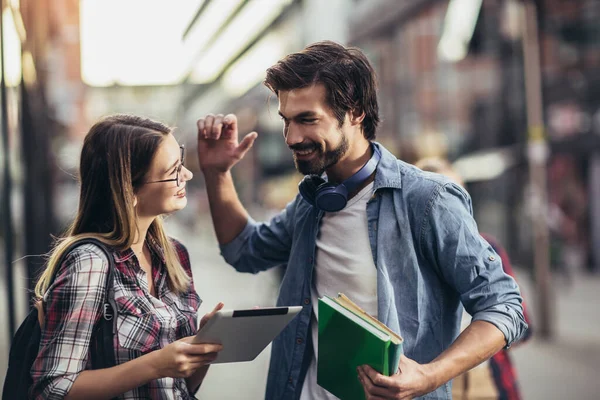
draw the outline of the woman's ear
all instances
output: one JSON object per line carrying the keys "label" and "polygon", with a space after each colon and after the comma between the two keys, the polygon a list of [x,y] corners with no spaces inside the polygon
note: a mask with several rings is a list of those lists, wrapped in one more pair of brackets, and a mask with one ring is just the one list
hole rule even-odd
{"label": "woman's ear", "polygon": [[134,195],[134,200],[133,204],[134,208],[137,206],[138,202],[137,196]]}

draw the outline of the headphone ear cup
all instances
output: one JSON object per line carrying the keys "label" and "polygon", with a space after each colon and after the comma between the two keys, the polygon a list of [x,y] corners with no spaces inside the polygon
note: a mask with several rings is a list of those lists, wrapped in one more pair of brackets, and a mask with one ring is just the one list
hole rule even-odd
{"label": "headphone ear cup", "polygon": [[318,188],[322,186],[325,182],[321,177],[314,175],[308,175],[303,178],[299,185],[299,191],[301,195],[307,202],[313,206],[315,206],[315,200]]}
{"label": "headphone ear cup", "polygon": [[348,193],[346,187],[342,184],[337,185],[329,182],[325,182],[319,186],[316,192],[315,201],[316,207],[320,210],[328,212],[336,212],[341,210],[346,206]]}
{"label": "headphone ear cup", "polygon": [[324,194],[332,191],[335,190],[335,189],[337,185],[326,181],[321,182],[316,188],[315,195],[315,197],[318,197]]}

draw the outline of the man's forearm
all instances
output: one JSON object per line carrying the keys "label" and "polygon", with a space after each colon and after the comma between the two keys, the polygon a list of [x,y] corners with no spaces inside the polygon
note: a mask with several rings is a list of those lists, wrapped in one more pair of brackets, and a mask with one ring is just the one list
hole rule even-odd
{"label": "man's forearm", "polygon": [[230,242],[241,233],[248,221],[248,214],[240,201],[234,186],[232,176],[230,172],[222,173],[214,173],[210,171],[204,171],[207,192],[213,224],[218,242],[222,245]]}
{"label": "man's forearm", "polygon": [[505,346],[506,342],[503,334],[497,327],[490,323],[483,321],[473,321],[459,336],[451,346],[434,360],[427,365],[430,377],[435,380],[435,387],[438,387],[466,371],[474,367],[488,359]]}

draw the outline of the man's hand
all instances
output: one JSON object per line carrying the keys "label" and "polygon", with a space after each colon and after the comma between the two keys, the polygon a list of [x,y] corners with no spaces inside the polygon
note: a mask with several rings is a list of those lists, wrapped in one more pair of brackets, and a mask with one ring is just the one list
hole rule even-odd
{"label": "man's hand", "polygon": [[225,117],[221,114],[214,115],[209,114],[197,121],[198,135],[197,134],[199,164],[203,172],[209,171],[214,172],[227,172],[240,160],[241,160],[253,144],[257,136],[257,132],[252,132],[246,135],[241,142],[238,142],[238,132],[237,119],[234,114],[229,114]]}
{"label": "man's hand", "polygon": [[398,399],[412,399],[430,392],[436,389],[436,385],[428,375],[426,367],[402,355],[399,364],[399,372],[392,376],[385,376],[379,373],[372,368],[366,365],[358,367],[358,377],[363,386],[367,400]]}

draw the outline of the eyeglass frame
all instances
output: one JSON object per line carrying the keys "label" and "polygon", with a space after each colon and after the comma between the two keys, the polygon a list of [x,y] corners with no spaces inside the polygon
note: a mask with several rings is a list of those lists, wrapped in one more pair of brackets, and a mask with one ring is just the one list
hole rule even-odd
{"label": "eyeglass frame", "polygon": [[160,183],[167,182],[171,182],[175,181],[177,185],[178,188],[183,181],[179,180],[182,169],[184,167],[185,155],[185,145],[182,144],[178,147],[180,147],[181,153],[181,157],[179,166],[176,171],[176,177],[174,178],[167,179],[154,181],[144,182],[142,183],[145,184]]}

